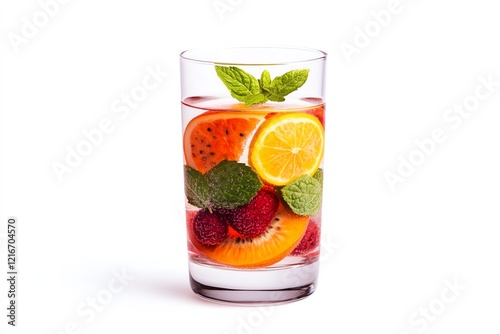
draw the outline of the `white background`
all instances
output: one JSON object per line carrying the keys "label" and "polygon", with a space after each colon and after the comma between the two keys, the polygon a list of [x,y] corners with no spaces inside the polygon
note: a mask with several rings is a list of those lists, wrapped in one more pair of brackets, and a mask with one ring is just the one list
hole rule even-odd
{"label": "white background", "polygon": [[[399,12],[378,33],[373,29],[369,44],[358,48],[348,61],[341,48],[342,42],[353,45],[359,28],[374,27],[372,14],[388,7],[389,0],[355,1],[227,0],[232,9],[219,15],[212,0],[159,1],[69,0],[39,31],[16,49],[7,36],[21,35],[24,22],[42,9],[36,0],[1,1],[2,106],[1,203],[1,332],[38,334],[65,333],[278,333],[499,333],[500,304],[500,228],[500,149],[500,86],[457,127],[443,119],[447,109],[474,95],[480,76],[500,82],[500,23],[496,1],[487,0],[401,0]],[[323,232],[324,252],[318,289],[312,296],[300,302],[264,309],[215,305],[196,298],[189,289],[184,227],[178,54],[186,49],[208,45],[265,45],[307,46],[328,52],[327,93],[327,136]],[[19,218],[19,290],[18,327],[6,326],[5,231],[7,217],[13,215]],[[68,146],[74,147],[85,138],[81,131],[95,129],[104,118],[111,118],[115,127],[92,152],[60,182],[52,168],[53,161],[64,163]],[[148,66],[170,73],[124,121],[112,112],[111,104],[143,81]],[[418,148],[414,141],[429,138],[436,127],[445,131],[446,139],[392,191],[383,173],[397,173],[400,156],[406,159]],[[76,311],[90,298],[99,296],[113,278],[113,270],[126,272],[135,278],[91,320]],[[450,304],[439,301],[447,279],[465,287]],[[432,306],[430,321],[417,314]]]}

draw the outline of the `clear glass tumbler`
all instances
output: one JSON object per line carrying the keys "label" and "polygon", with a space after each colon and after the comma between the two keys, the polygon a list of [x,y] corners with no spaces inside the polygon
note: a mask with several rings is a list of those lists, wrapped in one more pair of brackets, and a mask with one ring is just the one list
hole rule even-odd
{"label": "clear glass tumbler", "polygon": [[317,283],[319,264],[323,170],[325,105],[324,85],[326,53],[313,49],[289,47],[213,47],[185,51],[180,54],[185,190],[190,282],[193,292],[208,300],[244,304],[267,304],[287,302],[301,299],[313,293]]}

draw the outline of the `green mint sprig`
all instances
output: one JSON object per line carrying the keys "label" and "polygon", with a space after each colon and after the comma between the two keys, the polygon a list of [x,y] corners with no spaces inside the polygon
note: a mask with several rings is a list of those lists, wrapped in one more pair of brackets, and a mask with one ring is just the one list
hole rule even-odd
{"label": "green mint sprig", "polygon": [[249,166],[235,161],[224,160],[205,174],[203,174],[189,166],[185,166],[185,192],[189,203],[197,207],[210,210],[219,208],[230,209],[246,204],[253,198],[262,187],[262,183],[255,172]]}
{"label": "green mint sprig", "polygon": [[322,187],[323,173],[321,169],[318,169],[314,176],[304,175],[298,178],[291,183],[281,189],[282,197],[292,210],[295,213],[299,215],[313,215],[319,212],[322,202]]}
{"label": "green mint sprig", "polygon": [[253,75],[235,66],[215,66],[216,73],[230,92],[232,97],[248,106],[255,104],[261,104],[268,101],[281,102],[285,101],[285,96],[300,88],[307,80],[310,69],[302,69],[292,70],[271,80],[270,74],[266,69],[262,73],[260,79],[255,78]]}

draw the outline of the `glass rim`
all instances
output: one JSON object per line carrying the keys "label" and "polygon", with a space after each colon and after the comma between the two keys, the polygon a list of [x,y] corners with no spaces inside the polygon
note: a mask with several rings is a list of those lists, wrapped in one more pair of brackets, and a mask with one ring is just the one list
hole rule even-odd
{"label": "glass rim", "polygon": [[[180,59],[183,61],[187,61],[205,64],[253,66],[274,65],[284,65],[288,64],[309,62],[321,60],[325,60],[327,56],[327,53],[318,49],[305,47],[287,46],[215,46],[211,47],[200,47],[186,50],[180,53]],[[297,56],[297,59],[284,61],[224,61],[215,59],[217,53],[225,52],[244,51],[251,51],[249,50],[270,51],[275,50],[293,52],[302,54],[302,56]],[[194,55],[199,54],[198,57]],[[248,53],[246,55],[248,58]]]}

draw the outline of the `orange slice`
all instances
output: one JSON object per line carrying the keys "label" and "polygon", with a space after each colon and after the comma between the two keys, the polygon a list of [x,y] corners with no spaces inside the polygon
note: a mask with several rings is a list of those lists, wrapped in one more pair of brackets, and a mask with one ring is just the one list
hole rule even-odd
{"label": "orange slice", "polygon": [[268,183],[279,186],[286,185],[298,177],[307,174],[312,176],[320,166],[324,151],[324,129],[320,121],[316,117],[306,113],[279,113],[265,120],[258,129],[250,145],[250,152],[249,157],[250,163],[259,176]]}

